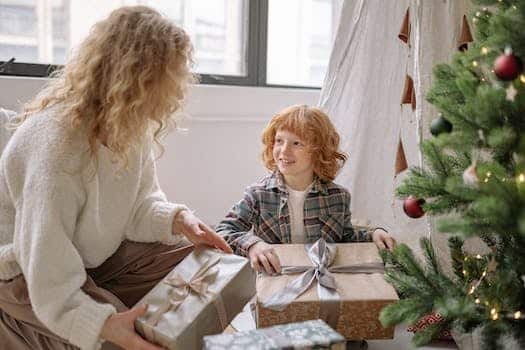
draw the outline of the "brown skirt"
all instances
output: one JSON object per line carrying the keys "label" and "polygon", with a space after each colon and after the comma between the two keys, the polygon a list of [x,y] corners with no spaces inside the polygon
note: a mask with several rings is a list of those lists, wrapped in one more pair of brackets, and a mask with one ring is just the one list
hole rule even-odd
{"label": "brown skirt", "polygon": [[[193,247],[187,241],[176,246],[169,246],[158,243],[139,243],[128,241],[124,241],[116,252],[99,267],[87,270],[87,280],[81,289],[97,301],[114,305],[119,312],[128,310],[138,301],[185,257],[192,251]],[[11,350],[25,349],[38,350],[63,349],[79,349],[60,337],[54,334],[37,319],[32,309],[24,277],[21,275],[9,281],[0,281],[0,349]]]}

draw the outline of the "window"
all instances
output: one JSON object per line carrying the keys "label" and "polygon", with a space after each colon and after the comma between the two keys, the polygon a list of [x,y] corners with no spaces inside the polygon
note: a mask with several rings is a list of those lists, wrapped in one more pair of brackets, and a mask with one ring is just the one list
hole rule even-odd
{"label": "window", "polygon": [[[139,4],[151,6],[170,18],[187,31],[191,37],[195,50],[195,72],[201,74],[201,80],[206,83],[255,85],[277,85],[319,87],[325,74],[337,20],[336,16],[343,0],[151,0],[0,0],[0,74],[46,76],[51,66],[65,63],[69,52],[85,38],[91,26],[118,6]],[[15,63],[4,63],[14,56]]]}
{"label": "window", "polygon": [[339,13],[337,3],[329,0],[269,0],[268,27],[267,83],[271,84],[307,86],[321,86],[327,68],[337,22],[335,17]]}

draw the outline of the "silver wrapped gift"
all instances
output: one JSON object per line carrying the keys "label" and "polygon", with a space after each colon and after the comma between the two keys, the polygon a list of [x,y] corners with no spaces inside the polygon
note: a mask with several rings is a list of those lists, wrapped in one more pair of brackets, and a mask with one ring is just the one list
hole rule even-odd
{"label": "silver wrapped gift", "polygon": [[247,259],[236,255],[224,253],[214,249],[196,249],[179,264],[136,305],[149,304],[147,313],[135,321],[135,327],[139,333],[152,342],[172,350],[201,349],[203,336],[222,332],[233,318],[241,311],[243,307],[255,295],[255,275]]}
{"label": "silver wrapped gift", "polygon": [[319,319],[303,322],[286,324],[265,328],[231,334],[223,334],[204,337],[204,350],[276,350],[287,349],[302,350],[319,349],[342,350],[346,349],[346,343],[345,338],[334,330],[323,321]]}

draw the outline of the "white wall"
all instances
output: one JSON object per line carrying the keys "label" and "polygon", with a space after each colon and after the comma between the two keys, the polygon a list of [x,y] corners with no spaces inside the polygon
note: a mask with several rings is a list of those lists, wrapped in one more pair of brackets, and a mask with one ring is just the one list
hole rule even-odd
{"label": "white wall", "polygon": [[[189,131],[173,133],[165,138],[165,152],[158,162],[158,169],[160,182],[169,199],[176,202],[184,203],[196,211],[197,215],[210,224],[216,224],[233,204],[241,198],[245,186],[255,181],[266,174],[260,160],[261,143],[260,136],[262,130],[272,115],[288,105],[300,103],[316,105],[319,97],[319,90],[244,87],[209,85],[195,85],[191,91],[186,109],[191,119],[186,123]],[[0,107],[19,111],[19,106],[37,93],[46,80],[35,78],[0,77]]]}

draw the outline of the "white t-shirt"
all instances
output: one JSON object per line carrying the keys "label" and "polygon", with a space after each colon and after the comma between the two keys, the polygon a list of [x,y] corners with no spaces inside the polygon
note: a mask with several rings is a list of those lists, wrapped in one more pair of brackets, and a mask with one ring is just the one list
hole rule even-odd
{"label": "white t-shirt", "polygon": [[288,194],[288,206],[290,215],[291,233],[291,243],[295,244],[298,243],[306,243],[306,237],[304,227],[304,205],[305,199],[312,186],[311,183],[305,190],[301,191],[294,190],[287,185]]}

